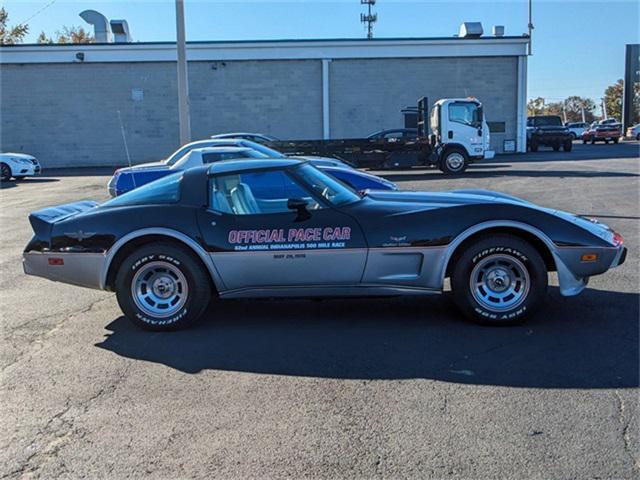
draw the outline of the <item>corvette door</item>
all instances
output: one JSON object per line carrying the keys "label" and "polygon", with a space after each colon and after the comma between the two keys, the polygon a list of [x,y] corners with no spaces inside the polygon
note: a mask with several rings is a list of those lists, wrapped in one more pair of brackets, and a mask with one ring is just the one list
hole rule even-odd
{"label": "corvette door", "polygon": [[266,287],[290,287],[340,285],[357,285],[361,280],[367,256],[366,243],[360,227],[353,218],[328,205],[319,202],[293,178],[283,170],[269,170],[211,177],[209,187],[209,208],[199,211],[199,225],[207,248],[227,290]]}

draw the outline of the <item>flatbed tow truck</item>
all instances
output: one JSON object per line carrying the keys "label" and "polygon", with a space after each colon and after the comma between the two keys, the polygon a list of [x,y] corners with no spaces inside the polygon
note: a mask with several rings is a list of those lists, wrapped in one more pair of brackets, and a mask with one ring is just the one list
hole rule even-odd
{"label": "flatbed tow truck", "polygon": [[429,115],[428,108],[428,97],[423,97],[418,101],[417,116],[417,126],[418,134],[416,138],[369,139],[363,138],[318,140],[266,141],[265,145],[289,155],[314,155],[338,158],[361,168],[382,169],[405,168],[415,166],[435,166],[446,174],[459,174],[464,172],[470,163],[480,160],[493,158],[494,152],[490,150],[490,135],[481,102],[474,98],[461,98],[443,99],[436,101]]}

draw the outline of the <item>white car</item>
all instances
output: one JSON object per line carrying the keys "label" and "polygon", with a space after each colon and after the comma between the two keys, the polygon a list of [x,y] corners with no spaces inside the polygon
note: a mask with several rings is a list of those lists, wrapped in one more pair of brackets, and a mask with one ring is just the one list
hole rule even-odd
{"label": "white car", "polygon": [[640,123],[628,128],[626,132],[626,137],[628,138],[632,138],[640,141]]}
{"label": "white car", "polygon": [[584,131],[589,128],[589,124],[585,122],[576,122],[572,123],[567,123],[566,126],[568,128],[573,140],[581,138]]}
{"label": "white car", "polygon": [[13,177],[17,180],[21,180],[25,177],[39,175],[41,172],[41,168],[37,159],[30,155],[25,154],[8,152],[9,153],[0,153],[0,180],[7,181]]}

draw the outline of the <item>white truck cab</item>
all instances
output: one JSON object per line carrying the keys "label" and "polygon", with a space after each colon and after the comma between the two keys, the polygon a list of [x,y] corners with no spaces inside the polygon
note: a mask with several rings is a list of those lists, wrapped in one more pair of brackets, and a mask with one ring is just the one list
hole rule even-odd
{"label": "white truck cab", "polygon": [[452,98],[438,100],[433,106],[430,117],[430,127],[435,139],[435,148],[434,153],[439,156],[438,166],[444,173],[461,173],[467,168],[468,164],[476,160],[494,158],[495,152],[490,149],[490,137],[489,128],[485,118],[481,102],[474,98]]}

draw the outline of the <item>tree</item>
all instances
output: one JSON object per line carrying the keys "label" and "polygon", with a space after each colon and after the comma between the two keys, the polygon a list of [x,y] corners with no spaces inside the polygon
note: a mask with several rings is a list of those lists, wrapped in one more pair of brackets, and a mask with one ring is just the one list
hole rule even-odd
{"label": "tree", "polygon": [[5,45],[10,45],[18,43],[21,43],[24,37],[28,33],[29,27],[25,24],[19,24],[12,27],[7,27],[8,19],[8,13],[4,7],[0,7],[0,44]]}
{"label": "tree", "polygon": [[559,102],[546,103],[544,98],[540,97],[529,100],[527,107],[528,115],[558,115],[564,119],[566,115],[566,122],[582,122],[582,110],[584,107],[585,121],[590,123],[595,119],[594,112],[596,106],[594,100],[577,96],[571,96]]}
{"label": "tree", "polygon": [[578,96],[571,96],[564,100],[565,110],[568,122],[582,122],[582,111],[584,108],[584,117],[586,122],[593,122],[595,119],[594,112],[596,107],[595,102],[591,99]]}
{"label": "tree", "polygon": [[621,120],[622,116],[622,103],[624,82],[620,78],[616,83],[606,88],[604,94],[604,101],[608,117],[609,117]]}
{"label": "tree", "polygon": [[537,98],[529,100],[527,106],[527,110],[528,116],[542,115],[545,110],[545,100],[541,97],[537,97]]}
{"label": "tree", "polygon": [[70,27],[64,26],[61,31],[56,31],[56,35],[55,38],[47,37],[44,31],[39,34],[37,41],[40,44],[51,44],[55,43],[60,44],[80,44],[95,43],[95,37],[81,27],[74,26]]}
{"label": "tree", "polygon": [[52,39],[49,37],[47,37],[44,31],[43,32],[42,30],[37,39],[37,43],[40,44],[50,44],[54,43]]}
{"label": "tree", "polygon": [[56,43],[63,44],[71,43],[72,44],[78,44],[95,43],[95,37],[93,36],[82,27],[73,26],[71,27],[64,26],[62,31],[56,31],[57,38]]}

